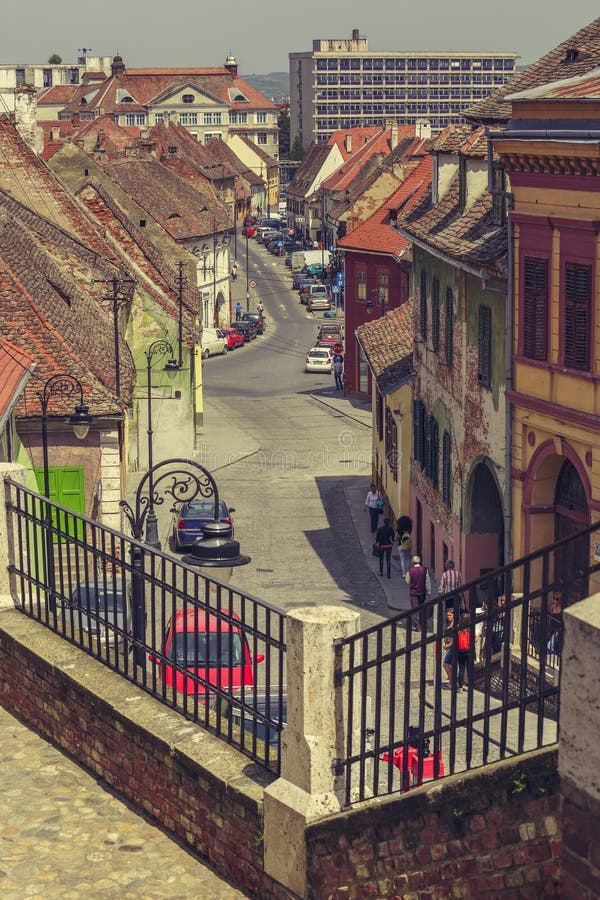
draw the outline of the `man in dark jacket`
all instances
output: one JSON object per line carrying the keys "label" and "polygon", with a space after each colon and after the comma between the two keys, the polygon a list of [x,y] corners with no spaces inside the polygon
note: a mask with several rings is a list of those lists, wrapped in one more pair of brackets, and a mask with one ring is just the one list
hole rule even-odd
{"label": "man in dark jacket", "polygon": [[375,542],[380,551],[379,560],[379,575],[383,577],[383,571],[384,557],[386,562],[387,577],[391,579],[391,555],[394,537],[394,530],[387,517],[383,524],[378,528],[376,533]]}
{"label": "man in dark jacket", "polygon": [[[425,602],[431,591],[430,579],[428,570],[421,563],[420,556],[416,555],[412,557],[412,564],[406,576],[406,581],[409,586],[409,595],[411,607],[416,608],[420,607]],[[413,630],[420,630],[421,613],[418,615],[412,617],[412,624]]]}

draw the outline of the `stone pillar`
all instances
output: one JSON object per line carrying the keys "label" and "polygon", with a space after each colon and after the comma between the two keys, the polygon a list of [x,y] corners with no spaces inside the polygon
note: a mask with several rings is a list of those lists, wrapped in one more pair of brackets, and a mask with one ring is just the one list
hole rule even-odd
{"label": "stone pillar", "polygon": [[5,483],[5,478],[10,478],[24,486],[26,481],[26,471],[23,465],[12,463],[0,462],[0,481],[3,488],[0,506],[0,609],[14,608],[15,604],[8,567],[12,561],[14,553],[14,539],[10,521],[7,515],[6,502],[8,498],[10,489]]}
{"label": "stone pillar", "polygon": [[334,774],[332,765],[335,759],[345,757],[343,688],[334,685],[334,640],[355,633],[360,613],[341,607],[313,607],[294,609],[287,616],[287,698],[288,721],[282,735],[282,758],[281,777],[266,789],[264,799],[265,871],[300,897],[306,897],[306,856],[305,829],[308,823],[342,810],[344,802],[343,778]]}
{"label": "stone pillar", "polygon": [[600,594],[596,594],[564,611],[564,637],[561,655],[561,679],[559,757],[560,787],[562,798],[563,861],[562,896],[584,898],[600,896],[600,605]]}

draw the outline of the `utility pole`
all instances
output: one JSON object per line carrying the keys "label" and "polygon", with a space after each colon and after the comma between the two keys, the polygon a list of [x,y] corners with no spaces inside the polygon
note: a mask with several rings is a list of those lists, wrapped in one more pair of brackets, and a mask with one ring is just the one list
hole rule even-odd
{"label": "utility pole", "polygon": [[113,305],[113,320],[114,342],[115,366],[115,384],[117,397],[120,397],[120,364],[119,341],[118,316],[119,304],[129,303],[132,297],[118,296],[122,285],[134,285],[137,283],[132,279],[120,279],[115,276],[111,279],[95,279],[93,283],[112,284],[112,293],[108,296],[106,296],[102,299],[111,301]]}
{"label": "utility pole", "polygon": [[183,270],[184,270],[184,264],[181,260],[178,265],[178,351],[178,362],[180,370],[183,364],[183,291],[186,281]]}

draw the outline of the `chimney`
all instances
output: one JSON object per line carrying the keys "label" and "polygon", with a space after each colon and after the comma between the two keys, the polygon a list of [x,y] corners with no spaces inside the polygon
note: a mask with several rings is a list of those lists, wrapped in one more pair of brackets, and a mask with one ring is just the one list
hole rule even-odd
{"label": "chimney", "polygon": [[36,119],[37,100],[35,87],[30,84],[18,84],[15,88],[15,125],[22,138],[34,153],[38,154],[42,152],[44,144],[43,130],[37,126]]}
{"label": "chimney", "polygon": [[121,56],[117,55],[113,59],[111,67],[111,74],[114,76],[122,74],[125,70],[125,65],[123,61]]}
{"label": "chimney", "polygon": [[427,140],[431,138],[431,124],[429,120],[421,119],[417,121],[415,127],[415,137],[422,139]]}
{"label": "chimney", "polygon": [[51,131],[51,140],[56,141],[60,140],[60,126],[52,126]]}
{"label": "chimney", "polygon": [[352,32],[352,40],[358,40],[359,38],[359,29],[353,29]]}
{"label": "chimney", "polygon": [[79,113],[73,113],[71,122],[72,126],[72,128],[78,128],[80,124],[80,118]]}
{"label": "chimney", "polygon": [[398,124],[396,120],[390,124],[390,144],[392,152],[397,146],[398,144]]}
{"label": "chimney", "polygon": [[238,72],[238,65],[236,60],[234,56],[228,55],[225,62],[224,68],[228,71],[232,78],[237,76]]}
{"label": "chimney", "polygon": [[351,153],[352,151],[352,135],[350,134],[346,134],[345,137],[345,149],[347,153]]}

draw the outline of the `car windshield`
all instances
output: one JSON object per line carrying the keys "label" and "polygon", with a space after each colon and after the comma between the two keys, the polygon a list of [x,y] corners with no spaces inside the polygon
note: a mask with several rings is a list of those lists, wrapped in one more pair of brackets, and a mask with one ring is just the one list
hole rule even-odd
{"label": "car windshield", "polygon": [[[256,739],[275,747],[279,742],[280,730],[270,727],[266,723],[254,720],[250,713],[235,707],[232,711],[232,720],[234,724],[256,734]],[[280,705],[279,697],[271,697],[268,713],[266,699],[257,697],[256,708],[258,713],[283,727],[287,722],[287,698],[283,697],[283,701]]]}
{"label": "car windshield", "polygon": [[326,351],[311,351],[308,355],[312,358],[328,358],[330,354]]}
{"label": "car windshield", "polygon": [[116,610],[122,612],[124,605],[123,594],[120,587],[105,586],[99,586],[97,590],[93,585],[88,586],[79,586],[72,596],[72,601],[85,610],[97,611],[102,610]]}
{"label": "car windshield", "polygon": [[[212,519],[214,515],[214,500],[195,500],[189,502],[183,511],[183,517],[193,517],[208,518]],[[219,508],[221,517],[225,517],[227,513],[226,507],[223,501],[220,501]]]}
{"label": "car windshield", "polygon": [[170,657],[175,659],[176,663],[187,668],[223,667],[241,665],[243,657],[242,639],[240,634],[235,632],[190,632],[186,634],[178,631],[175,635],[174,647],[171,648]]}

